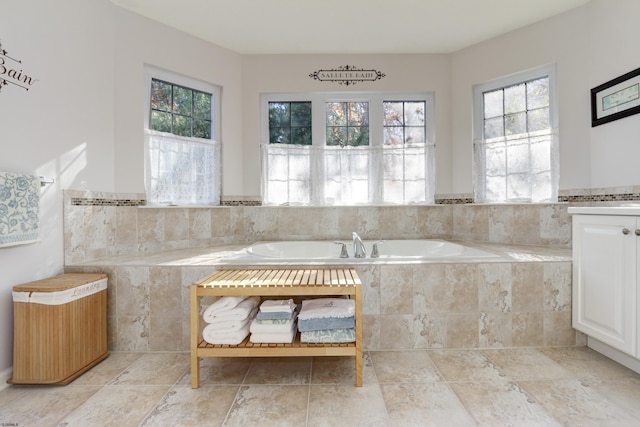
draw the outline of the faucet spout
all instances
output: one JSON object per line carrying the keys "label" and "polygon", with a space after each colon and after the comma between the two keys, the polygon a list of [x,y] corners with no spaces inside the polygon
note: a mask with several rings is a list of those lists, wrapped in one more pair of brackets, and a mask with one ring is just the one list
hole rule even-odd
{"label": "faucet spout", "polygon": [[357,258],[365,258],[366,256],[366,250],[364,245],[359,235],[355,232],[352,233],[353,241],[353,245],[354,257]]}

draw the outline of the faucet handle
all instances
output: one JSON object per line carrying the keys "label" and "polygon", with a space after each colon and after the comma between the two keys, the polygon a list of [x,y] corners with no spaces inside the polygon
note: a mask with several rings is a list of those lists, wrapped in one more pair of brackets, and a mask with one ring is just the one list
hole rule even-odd
{"label": "faucet handle", "polygon": [[371,258],[378,258],[379,256],[378,244],[383,244],[384,242],[383,240],[379,240],[374,242],[373,241],[373,246],[371,256]]}
{"label": "faucet handle", "polygon": [[341,249],[340,258],[348,258],[349,256],[347,250],[346,243],[339,241],[334,241],[333,243],[342,245]]}

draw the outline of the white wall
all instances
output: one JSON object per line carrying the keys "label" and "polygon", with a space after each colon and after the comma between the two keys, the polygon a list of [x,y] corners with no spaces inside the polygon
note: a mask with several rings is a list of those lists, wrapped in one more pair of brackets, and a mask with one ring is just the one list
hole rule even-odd
{"label": "white wall", "polygon": [[[638,22],[640,15],[640,0],[598,0],[589,4],[589,20],[585,26],[589,29],[587,42],[590,57],[584,68],[588,81],[587,90],[640,67],[640,47],[637,42],[640,38],[640,26]],[[640,183],[640,113],[626,118],[595,127],[590,130],[589,145],[583,148],[590,150],[591,156],[589,165],[591,181],[589,188],[636,185]]]}
{"label": "white wall", "polygon": [[56,179],[56,184],[42,188],[41,207],[41,243],[0,249],[0,369],[0,374],[12,365],[13,319],[11,290],[14,285],[62,273],[63,266],[62,188],[89,188],[99,190],[113,190],[113,129],[114,125],[113,68],[114,64],[113,7],[107,1],[61,0],[25,0],[4,5],[0,18],[0,40],[8,55],[20,59],[23,72],[39,80],[27,91],[10,85],[4,87],[0,93],[0,171],[40,175]]}

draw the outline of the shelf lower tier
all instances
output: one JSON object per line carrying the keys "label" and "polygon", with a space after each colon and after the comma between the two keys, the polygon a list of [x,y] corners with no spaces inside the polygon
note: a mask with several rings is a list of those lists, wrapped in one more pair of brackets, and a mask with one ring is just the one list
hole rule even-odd
{"label": "shelf lower tier", "polygon": [[210,344],[202,340],[198,343],[197,352],[197,357],[259,357],[288,356],[356,356],[356,343],[306,343],[300,342],[300,336],[298,333],[293,343],[254,343],[250,342],[248,337],[241,343],[237,345]]}

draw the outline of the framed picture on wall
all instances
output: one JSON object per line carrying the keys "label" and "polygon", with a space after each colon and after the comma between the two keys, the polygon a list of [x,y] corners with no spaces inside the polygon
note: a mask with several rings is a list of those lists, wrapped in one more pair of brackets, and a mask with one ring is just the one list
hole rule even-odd
{"label": "framed picture on wall", "polygon": [[591,111],[592,127],[596,126],[639,113],[640,113],[640,68],[639,68],[591,89]]}

